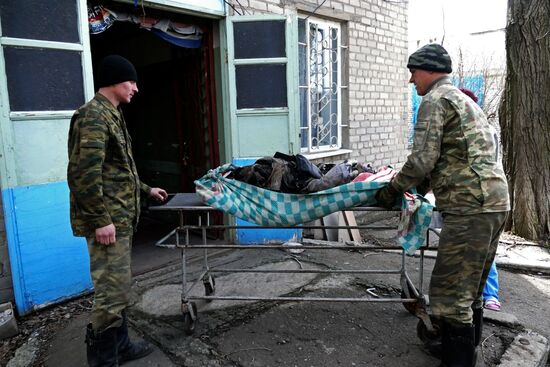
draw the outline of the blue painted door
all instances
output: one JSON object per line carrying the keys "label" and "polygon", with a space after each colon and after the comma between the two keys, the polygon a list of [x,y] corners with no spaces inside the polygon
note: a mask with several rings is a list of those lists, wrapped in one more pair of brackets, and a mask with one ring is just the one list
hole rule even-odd
{"label": "blue painted door", "polygon": [[75,109],[93,96],[91,58],[89,46],[87,0],[62,0],[51,2],[29,0],[25,1],[0,1],[0,182],[8,248],[16,307],[19,314],[25,314],[33,310],[90,291],[92,286],[89,270],[89,260],[85,239],[73,237],[69,223],[68,190],[66,179],[67,155],[67,136],[70,119]]}

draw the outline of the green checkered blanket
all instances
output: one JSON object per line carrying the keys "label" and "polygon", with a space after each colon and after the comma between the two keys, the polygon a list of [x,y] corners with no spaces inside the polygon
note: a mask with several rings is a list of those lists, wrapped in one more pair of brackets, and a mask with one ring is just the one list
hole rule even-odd
{"label": "green checkered blanket", "polygon": [[[376,191],[385,186],[388,182],[354,182],[318,192],[306,194],[287,194],[264,189],[236,180],[224,177],[225,173],[236,167],[231,164],[227,164],[208,172],[205,176],[195,181],[196,192],[206,204],[217,209],[254,224],[268,226],[290,226],[313,221],[334,212],[346,210],[355,206],[372,206],[376,204],[375,195]],[[431,205],[424,203],[418,208],[423,214],[412,219],[416,225],[411,227],[412,231],[405,231],[408,237],[402,245],[408,253],[412,253],[424,243],[425,234],[431,219]]]}

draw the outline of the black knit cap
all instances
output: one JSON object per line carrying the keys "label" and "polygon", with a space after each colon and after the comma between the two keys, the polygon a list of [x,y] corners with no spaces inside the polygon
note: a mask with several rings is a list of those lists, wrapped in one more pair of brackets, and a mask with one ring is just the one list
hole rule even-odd
{"label": "black knit cap", "polygon": [[130,61],[123,57],[118,55],[109,55],[100,62],[98,69],[98,75],[97,79],[98,87],[101,88],[128,81],[138,81],[136,70]]}
{"label": "black knit cap", "polygon": [[416,69],[439,72],[450,73],[452,72],[452,62],[448,53],[441,45],[433,43],[434,44],[429,44],[422,47],[412,54],[410,56],[408,61],[407,68],[412,69]]}

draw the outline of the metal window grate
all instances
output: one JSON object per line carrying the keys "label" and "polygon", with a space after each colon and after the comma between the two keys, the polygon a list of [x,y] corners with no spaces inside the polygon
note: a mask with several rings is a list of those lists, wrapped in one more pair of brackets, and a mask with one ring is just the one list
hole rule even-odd
{"label": "metal window grate", "polygon": [[299,77],[300,99],[300,116],[301,122],[300,129],[302,150],[309,151],[332,150],[341,148],[341,107],[342,103],[341,92],[342,87],[341,52],[346,46],[341,45],[341,29],[339,24],[311,18],[299,20]]}

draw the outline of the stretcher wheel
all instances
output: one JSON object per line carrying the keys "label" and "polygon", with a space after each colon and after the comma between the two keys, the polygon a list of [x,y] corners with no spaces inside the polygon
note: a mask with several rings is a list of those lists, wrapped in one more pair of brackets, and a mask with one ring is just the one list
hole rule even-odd
{"label": "stretcher wheel", "polygon": [[[209,296],[215,293],[215,281],[214,277],[210,276],[208,276],[208,278],[203,280],[203,284],[205,289],[205,295],[208,296]],[[210,302],[213,300],[206,300],[206,302]]]}
{"label": "stretcher wheel", "polygon": [[195,324],[197,316],[197,308],[195,303],[193,302],[189,302],[192,308],[193,315],[188,311],[189,312],[184,312],[183,317],[183,329],[186,335],[191,335],[194,333],[195,329]]}
{"label": "stretcher wheel", "polygon": [[[418,305],[419,301],[414,301],[416,302],[403,302],[403,305],[406,310],[410,313],[414,315],[418,314],[417,313]],[[412,286],[407,282],[408,294],[408,296],[404,289],[401,292],[401,297],[402,299],[411,298],[415,298],[414,293],[415,295],[415,290],[418,294],[418,291]]]}

